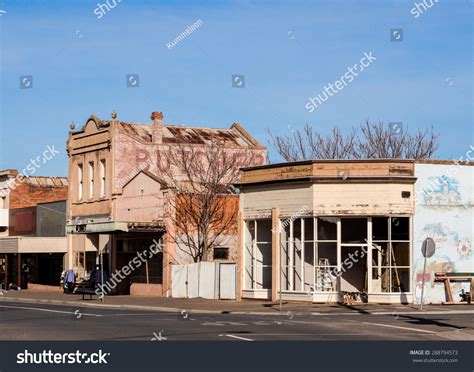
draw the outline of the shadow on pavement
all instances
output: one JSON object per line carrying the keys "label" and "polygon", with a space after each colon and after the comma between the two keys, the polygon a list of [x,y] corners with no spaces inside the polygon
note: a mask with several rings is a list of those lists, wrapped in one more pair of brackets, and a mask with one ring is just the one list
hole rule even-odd
{"label": "shadow on pavement", "polygon": [[440,327],[445,327],[457,329],[463,329],[467,327],[461,327],[440,321],[441,319],[432,319],[413,316],[399,314],[398,317],[407,319],[406,323],[412,324],[415,325],[434,325]]}

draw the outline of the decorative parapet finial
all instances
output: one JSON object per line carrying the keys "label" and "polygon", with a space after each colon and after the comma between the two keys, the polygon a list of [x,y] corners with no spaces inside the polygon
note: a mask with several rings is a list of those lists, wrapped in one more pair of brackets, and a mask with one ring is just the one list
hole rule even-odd
{"label": "decorative parapet finial", "polygon": [[115,109],[111,114],[111,117],[114,121],[117,117],[117,112],[116,114]]}
{"label": "decorative parapet finial", "polygon": [[75,129],[75,125],[73,121],[72,120],[69,126],[71,131],[73,131]]}

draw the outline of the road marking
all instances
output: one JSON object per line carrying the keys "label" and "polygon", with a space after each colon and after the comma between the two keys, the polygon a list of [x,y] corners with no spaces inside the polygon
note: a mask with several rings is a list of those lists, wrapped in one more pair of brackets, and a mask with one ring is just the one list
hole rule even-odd
{"label": "road marking", "polygon": [[129,313],[131,314],[125,313],[113,313],[111,314],[104,314],[104,316],[148,316],[157,317],[159,316],[170,317],[170,319],[175,319],[171,316],[173,315],[169,313],[158,314],[160,313],[154,314],[135,313]]}
{"label": "road marking", "polygon": [[228,337],[242,340],[247,341],[254,341],[253,339],[245,338],[243,337],[230,334],[221,334],[218,336],[224,336]]}
{"label": "road marking", "polygon": [[433,331],[423,330],[415,328],[398,326],[383,324],[366,322],[362,322],[362,323],[370,325],[380,326],[384,327],[400,329],[408,330],[425,333],[435,334],[438,332]]}
{"label": "road marking", "polygon": [[[474,314],[474,310],[452,310],[436,311],[432,311],[428,310],[430,311],[405,311],[397,313],[397,315],[401,316],[406,315],[461,315]],[[392,315],[393,317],[393,311],[391,312],[372,312],[371,315]]]}
{"label": "road marking", "polygon": [[247,326],[245,325],[247,324],[243,323],[228,321],[217,321],[215,322],[206,322],[201,324],[201,325],[206,326],[223,326],[227,325],[232,326]]}
{"label": "road marking", "polygon": [[[9,306],[5,305],[0,305],[0,307],[7,308],[23,309],[28,310],[33,310],[46,312],[59,313],[77,315],[77,313],[75,312],[63,311],[48,309],[32,307]],[[96,314],[82,313],[81,314],[81,315],[88,316],[102,317],[103,315]]]}
{"label": "road marking", "polygon": [[341,333],[343,334],[337,333],[320,333],[322,334],[314,333],[308,333],[310,334],[302,333],[252,333],[253,336],[365,336],[364,334],[356,333]]}

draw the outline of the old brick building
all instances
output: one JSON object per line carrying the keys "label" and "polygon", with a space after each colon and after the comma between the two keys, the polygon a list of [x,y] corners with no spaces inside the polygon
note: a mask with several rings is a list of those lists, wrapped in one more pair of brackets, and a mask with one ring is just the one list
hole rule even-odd
{"label": "old brick building", "polygon": [[[77,130],[72,125],[67,145],[69,160],[69,210],[67,230],[70,234],[69,243],[70,260],[69,267],[76,271],[80,279],[86,279],[89,273],[99,261],[99,254],[103,263],[103,269],[109,274],[126,267],[139,253],[149,251],[155,240],[160,248],[160,252],[147,259],[143,265],[138,265],[114,286],[112,293],[170,295],[170,264],[187,262],[171,236],[175,226],[173,218],[166,214],[167,207],[177,197],[168,184],[166,175],[170,174],[170,160],[176,148],[184,146],[194,151],[196,157],[204,156],[211,146],[217,146],[232,154],[244,150],[253,165],[265,164],[266,150],[238,124],[234,123],[229,129],[215,129],[163,124],[162,112],[153,112],[151,124],[143,124],[123,122],[116,119],[116,114],[112,114],[112,120],[102,120],[92,115],[81,129]],[[236,234],[230,234],[226,243],[230,259],[236,258]],[[229,208],[237,208],[236,198],[227,196]],[[243,163],[236,160],[233,170],[236,174]],[[179,175],[179,170],[171,169],[171,173]]]}
{"label": "old brick building", "polygon": [[26,286],[21,281],[22,265],[25,272],[28,267],[28,282],[33,284],[52,285],[59,284],[60,274],[64,266],[65,256],[67,249],[67,239],[65,235],[66,209],[66,203],[68,187],[67,179],[63,177],[22,176],[18,171],[12,170],[0,171],[0,270],[2,274],[1,280],[5,288],[10,283]]}

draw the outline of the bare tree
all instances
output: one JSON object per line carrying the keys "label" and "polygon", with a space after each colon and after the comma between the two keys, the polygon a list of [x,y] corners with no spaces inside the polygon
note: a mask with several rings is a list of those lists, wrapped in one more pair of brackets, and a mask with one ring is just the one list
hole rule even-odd
{"label": "bare tree", "polygon": [[388,127],[381,122],[371,123],[367,120],[358,128],[353,128],[345,137],[338,127],[333,128],[330,134],[325,136],[317,132],[308,124],[301,130],[297,129],[290,135],[275,135],[267,129],[267,139],[270,144],[285,161],[291,161],[315,159],[373,159],[388,158],[411,159],[427,159],[432,157],[438,148],[437,136],[432,129],[419,130],[414,134],[410,134],[407,129]]}
{"label": "bare tree", "polygon": [[175,226],[172,238],[180,250],[192,258],[195,263],[208,258],[214,247],[218,246],[226,235],[235,234],[237,227],[238,199],[234,191],[232,184],[237,181],[239,168],[250,165],[252,161],[252,155],[251,151],[231,149],[216,145],[212,145],[204,148],[195,146],[177,145],[167,154],[168,170],[162,174],[173,196],[168,207]]}
{"label": "bare tree", "polygon": [[367,121],[359,127],[363,134],[358,138],[355,150],[356,154],[361,158],[367,159],[386,158],[411,159],[428,159],[432,157],[438,147],[437,139],[438,135],[434,133],[433,128],[423,130],[419,130],[414,134],[410,134],[407,128],[397,127],[396,129],[385,126],[382,122],[376,123],[370,123]]}

